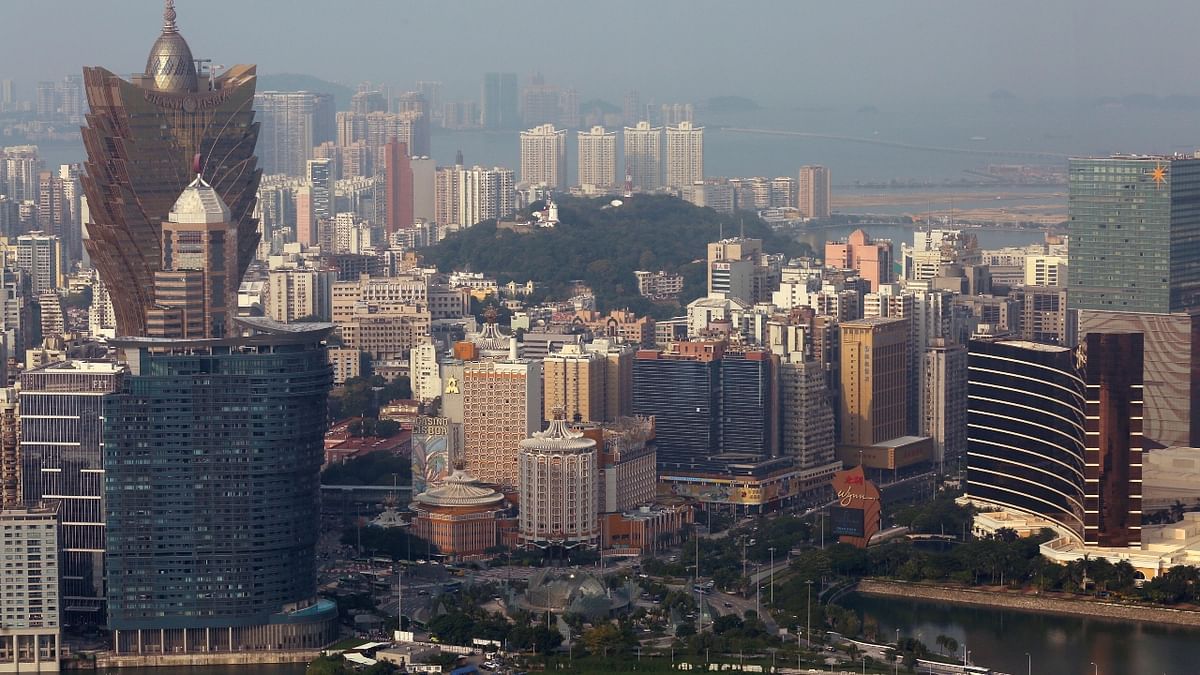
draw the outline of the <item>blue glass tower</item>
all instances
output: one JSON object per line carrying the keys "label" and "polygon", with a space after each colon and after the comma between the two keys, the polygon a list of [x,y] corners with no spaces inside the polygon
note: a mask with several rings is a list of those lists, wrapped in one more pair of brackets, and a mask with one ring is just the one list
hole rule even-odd
{"label": "blue glass tower", "polygon": [[330,324],[280,324],[264,319],[237,319],[248,336],[208,339],[117,338],[112,344],[123,351],[131,372],[121,391],[108,396],[105,407],[104,442],[108,564],[108,620],[117,653],[137,653],[316,648],[336,638],[336,611],[332,603],[316,599],[315,548],[318,530],[319,478],[326,421],[326,398],[332,379],[324,343]]}

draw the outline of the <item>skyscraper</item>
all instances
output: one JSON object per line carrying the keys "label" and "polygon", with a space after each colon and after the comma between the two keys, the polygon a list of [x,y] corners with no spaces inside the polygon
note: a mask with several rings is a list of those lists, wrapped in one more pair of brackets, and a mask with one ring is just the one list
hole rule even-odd
{"label": "skyscraper", "polygon": [[1043,516],[1083,539],[1085,512],[1085,384],[1076,366],[1075,355],[1069,348],[1016,341],[972,341],[969,346],[967,495],[972,499]]}
{"label": "skyscraper", "polygon": [[663,129],[659,127],[652,127],[648,121],[640,121],[633,127],[625,127],[623,133],[624,156],[629,178],[634,189],[644,191],[653,191],[662,186],[662,145]]}
{"label": "skyscraper", "polygon": [[1070,237],[1069,255],[1069,305],[1073,309],[1146,312],[1155,313],[1182,312],[1200,306],[1200,249],[1193,243],[1200,238],[1200,211],[1195,205],[1200,196],[1200,159],[1171,156],[1115,156],[1108,158],[1072,158],[1069,163],[1068,229]]}
{"label": "skyscraper", "polygon": [[520,181],[534,185],[543,184],[553,189],[567,189],[566,143],[566,130],[558,130],[551,124],[544,124],[520,133]]}
{"label": "skyscraper", "polygon": [[830,188],[830,177],[829,170],[825,167],[817,165],[802,166],[799,172],[798,189],[798,207],[803,217],[808,218],[827,218],[831,215]]}
{"label": "skyscraper", "polygon": [[112,294],[119,335],[144,335],[146,308],[153,306],[153,276],[162,260],[160,225],[186,185],[195,177],[194,157],[201,157],[202,173],[230,208],[239,257],[228,263],[241,275],[253,257],[260,236],[252,212],[260,176],[254,152],[258,130],[252,107],[255,82],[255,66],[237,65],[224,70],[216,77],[196,70],[189,46],[176,29],[174,4],[168,0],[162,32],[150,52],[144,73],[127,82],[104,68],[84,68],[84,79],[90,111],[82,136],[89,157],[81,179],[91,212],[86,249]]}
{"label": "skyscraper", "polygon": [[258,138],[263,171],[268,174],[302,175],[307,161],[313,157],[313,147],[334,139],[335,116],[332,99],[329,95],[304,91],[292,92],[271,91],[259,93],[254,97],[255,105],[261,116],[261,130]]}
{"label": "skyscraper", "polygon": [[462,385],[464,418],[463,431],[465,436],[464,457],[467,469],[482,482],[511,487],[518,487],[517,456],[521,441],[528,438],[542,427],[542,379],[540,362],[520,359],[511,354],[507,360],[472,362],[464,364]]}
{"label": "skyscraper", "polygon": [[923,357],[920,363],[922,370],[919,406],[919,434],[933,439],[935,455],[934,459],[940,468],[947,461],[959,461],[965,455],[967,446],[967,350],[963,346],[937,337],[928,348],[923,350]]}
{"label": "skyscraper", "polygon": [[386,212],[387,216],[385,225],[386,233],[390,235],[398,230],[410,228],[414,225],[413,173],[407,147],[404,143],[393,140],[384,145],[386,192]]}
{"label": "skyscraper", "polygon": [[1139,333],[1090,333],[1085,336],[1081,347],[1086,387],[1085,456],[1085,500],[1084,543],[1106,547],[1141,547],[1143,437],[1143,335]]}
{"label": "skyscraper", "polygon": [[0,599],[0,611],[5,616],[0,631],[0,671],[16,673],[58,672],[61,655],[60,612],[62,608],[59,585],[60,571],[57,557],[46,553],[58,549],[58,515],[53,507],[8,508],[0,512],[0,554],[6,562],[0,570],[0,582],[7,590]]}
{"label": "skyscraper", "polygon": [[840,326],[840,374],[841,382],[840,413],[841,445],[862,448],[903,436],[907,433],[907,356],[908,320],[896,318],[870,318],[844,322]]}
{"label": "skyscraper", "polygon": [[517,78],[515,73],[490,72],[485,74],[481,94],[481,110],[482,126],[487,129],[515,129],[519,125]]}
{"label": "skyscraper", "polygon": [[562,409],[569,420],[577,421],[601,422],[608,418],[605,396],[605,373],[607,364],[604,354],[586,350],[581,345],[569,344],[563,346],[561,350],[547,355],[542,361],[543,374],[544,412],[547,419],[553,419],[554,410]]}
{"label": "skyscraper", "polygon": [[599,535],[597,442],[567,427],[561,407],[556,411],[548,429],[520,442],[518,461],[519,485],[521,498],[520,535],[524,545],[544,548],[554,546],[569,548],[594,545]]}
{"label": "skyscraper", "polygon": [[66,625],[103,625],[105,621],[105,531],[102,439],[105,395],[121,389],[126,370],[123,366],[109,362],[71,360],[57,363],[23,373],[20,377],[19,399],[22,419],[20,441],[22,499],[25,504],[55,503],[62,520],[59,554],[62,580],[63,618]]}
{"label": "skyscraper", "polygon": [[121,351],[131,371],[122,390],[106,397],[103,417],[109,629],[113,631],[113,650],[119,653],[173,653],[318,648],[336,638],[337,611],[332,602],[317,598],[315,557],[318,529],[319,479],[326,422],[326,400],[332,377],[324,343],[331,324],[280,324],[264,319],[239,319],[250,336],[200,340],[117,339],[109,343]]}
{"label": "skyscraper", "polygon": [[[316,245],[319,239],[316,230],[320,222],[333,219],[335,211],[335,189],[332,160],[327,159],[315,159],[306,161],[305,178],[310,189],[309,216],[306,223],[298,222],[297,241],[311,245]],[[307,233],[303,230],[307,226]]]}
{"label": "skyscraper", "polygon": [[589,131],[577,131],[578,145],[578,184],[582,186],[592,186],[599,190],[611,189],[617,186],[616,145],[615,132],[608,132],[601,126],[595,126]]}
{"label": "skyscraper", "polygon": [[673,188],[680,189],[704,179],[704,148],[703,141],[704,127],[694,127],[690,121],[682,121],[676,126],[667,126],[666,131],[666,185]]}
{"label": "skyscraper", "polygon": [[34,296],[46,292],[55,292],[64,285],[64,264],[61,237],[36,231],[17,237],[17,268],[25,272],[30,280],[30,290]]}

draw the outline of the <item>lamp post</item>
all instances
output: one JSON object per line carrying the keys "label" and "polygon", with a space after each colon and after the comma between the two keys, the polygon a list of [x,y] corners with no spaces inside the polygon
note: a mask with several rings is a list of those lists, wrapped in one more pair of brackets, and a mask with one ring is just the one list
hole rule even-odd
{"label": "lamp post", "polygon": [[761,589],[759,576],[761,564],[756,563],[756,573],[754,579],[756,598],[756,616],[761,615],[760,606],[760,593]]}
{"label": "lamp post", "polygon": [[1093,665],[1094,669],[1094,675],[1098,675],[1099,671],[1098,669],[1098,665],[1094,662],[1090,664]]}
{"label": "lamp post", "polygon": [[770,602],[773,606],[774,602],[773,592],[774,588],[773,583],[774,561],[774,555],[775,547],[772,546],[768,549],[770,553]]}
{"label": "lamp post", "polygon": [[813,580],[810,579],[805,581],[807,588],[807,606],[806,629],[806,636],[811,645],[811,591]]}
{"label": "lamp post", "polygon": [[901,655],[900,654],[900,629],[896,627],[895,631],[896,635],[896,640],[894,668],[894,673],[898,674],[898,669]]}
{"label": "lamp post", "polygon": [[1026,653],[1027,659],[1027,675],[1032,675],[1032,661],[1030,653]]}

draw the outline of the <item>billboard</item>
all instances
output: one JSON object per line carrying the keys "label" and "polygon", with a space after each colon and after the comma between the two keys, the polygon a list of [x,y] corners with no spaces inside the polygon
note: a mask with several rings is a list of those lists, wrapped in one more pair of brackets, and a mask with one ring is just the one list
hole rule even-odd
{"label": "billboard", "polygon": [[[833,532],[839,535],[840,541],[865,549],[871,537],[879,531],[881,515],[880,491],[872,482],[866,479],[863,467],[859,465],[851,469],[834,474],[832,482],[838,501],[836,506],[831,508],[831,518],[839,518],[837,511],[853,511],[858,514],[853,516],[846,513],[840,514],[843,526],[849,528],[856,525],[855,532]],[[832,526],[837,527],[836,519]]]}
{"label": "billboard", "polygon": [[412,487],[414,496],[423,492],[449,475],[452,469],[449,450],[447,417],[420,416],[417,421],[412,438]]}
{"label": "billboard", "polygon": [[835,536],[865,537],[865,511],[860,509],[835,506],[830,508],[829,513],[831,531]]}

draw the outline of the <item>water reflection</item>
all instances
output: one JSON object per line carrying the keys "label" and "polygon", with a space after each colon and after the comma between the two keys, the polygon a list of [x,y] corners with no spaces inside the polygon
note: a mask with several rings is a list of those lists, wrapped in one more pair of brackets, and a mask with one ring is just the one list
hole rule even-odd
{"label": "water reflection", "polygon": [[880,639],[887,640],[899,627],[902,636],[916,636],[932,650],[937,651],[936,639],[939,634],[958,640],[961,659],[963,646],[970,651],[972,662],[1005,673],[1025,673],[1028,666],[1026,654],[1032,656],[1032,673],[1073,674],[1093,673],[1092,662],[1097,663],[1101,675],[1190,674],[1200,672],[1200,627],[1165,626],[972,607],[965,607],[906,599],[875,598],[854,595],[842,602],[877,623]]}

